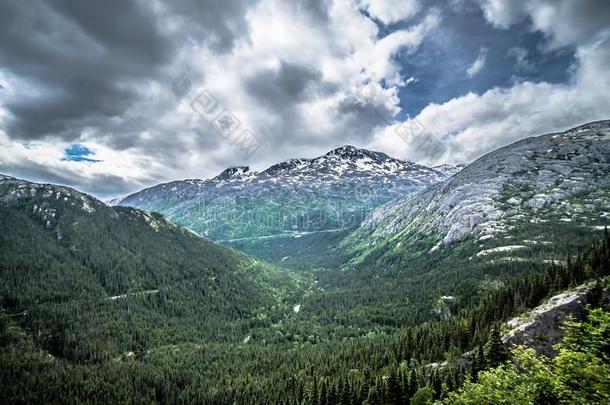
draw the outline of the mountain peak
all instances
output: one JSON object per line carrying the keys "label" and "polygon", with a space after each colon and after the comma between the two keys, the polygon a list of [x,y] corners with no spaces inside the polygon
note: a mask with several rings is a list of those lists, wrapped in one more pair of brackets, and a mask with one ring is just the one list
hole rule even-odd
{"label": "mountain peak", "polygon": [[243,177],[252,174],[250,170],[249,166],[237,166],[235,167],[231,167],[226,169],[213,179],[216,180],[222,180],[235,179]]}
{"label": "mountain peak", "polygon": [[301,168],[308,165],[312,161],[308,159],[291,159],[274,165],[265,170],[264,173],[268,175],[276,175],[282,173],[287,173],[295,169]]}
{"label": "mountain peak", "polygon": [[345,145],[327,153],[324,157],[336,156],[350,160],[354,160],[358,159],[367,158],[380,161],[384,161],[390,159],[385,153],[372,151],[365,149],[355,147],[351,145]]}

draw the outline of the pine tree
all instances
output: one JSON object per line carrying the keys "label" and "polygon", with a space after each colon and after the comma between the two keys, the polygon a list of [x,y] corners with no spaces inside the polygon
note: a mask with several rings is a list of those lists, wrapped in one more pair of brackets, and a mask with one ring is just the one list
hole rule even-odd
{"label": "pine tree", "polygon": [[317,381],[314,377],[314,379],[312,382],[311,388],[308,399],[308,404],[311,405],[319,405],[319,397],[318,390]]}
{"label": "pine tree", "polygon": [[347,379],[345,378],[341,380],[340,390],[340,394],[339,403],[342,405],[352,405],[353,402],[352,397],[352,393],[350,385]]}
{"label": "pine tree", "polygon": [[508,358],[508,352],[503,342],[502,342],[500,333],[497,327],[493,327],[491,331],[489,337],[485,350],[486,366],[489,368],[494,368],[504,363]]}
{"label": "pine tree", "polygon": [[482,344],[479,344],[478,348],[473,354],[473,358],[471,368],[471,380],[475,383],[478,379],[478,373],[485,369],[486,363],[485,354],[484,349]]}
{"label": "pine tree", "polygon": [[402,393],[401,393],[397,377],[395,373],[390,373],[390,374],[387,380],[387,384],[388,398],[391,404],[401,404]]}
{"label": "pine tree", "polygon": [[411,398],[417,391],[419,387],[419,385],[417,380],[416,369],[412,368],[409,375],[409,380],[407,388],[407,393],[409,398]]}
{"label": "pine tree", "polygon": [[381,405],[382,401],[380,396],[377,384],[374,385],[374,386],[370,388],[366,401],[366,405]]}
{"label": "pine tree", "polygon": [[329,398],[328,384],[326,381],[322,381],[320,385],[320,405],[330,405]]}

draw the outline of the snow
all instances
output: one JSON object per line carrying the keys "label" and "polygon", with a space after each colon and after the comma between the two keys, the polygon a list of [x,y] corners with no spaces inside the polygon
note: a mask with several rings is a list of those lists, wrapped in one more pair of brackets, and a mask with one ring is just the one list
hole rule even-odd
{"label": "snow", "polygon": [[89,213],[94,213],[95,211],[88,203],[88,202],[83,199],[82,209],[86,212]]}
{"label": "snow", "polygon": [[159,292],[158,288],[157,290],[151,290],[139,292],[123,294],[122,295],[112,296],[108,297],[108,299],[114,301],[114,300],[126,298],[128,296],[135,296],[152,294],[157,293]]}
{"label": "snow", "polygon": [[498,247],[490,249],[484,250],[478,253],[477,254],[478,257],[485,256],[491,254],[497,253],[514,251],[516,250],[527,249],[527,247],[522,245],[510,245],[512,246],[508,246]]}

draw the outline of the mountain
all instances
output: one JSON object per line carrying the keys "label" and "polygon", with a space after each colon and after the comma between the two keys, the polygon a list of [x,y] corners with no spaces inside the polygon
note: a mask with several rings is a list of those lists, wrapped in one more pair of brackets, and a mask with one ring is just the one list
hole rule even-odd
{"label": "mountain", "polygon": [[[308,403],[402,403],[424,391],[440,400],[482,371],[502,343],[494,328],[570,287],[592,282],[592,298],[607,289],[610,270],[610,234],[602,229],[606,219],[608,123],[595,123],[569,132],[521,141],[480,159],[445,181],[374,210],[361,225],[352,227],[335,246],[352,259],[340,265],[293,270],[271,266],[202,238],[158,213],[122,206],[111,207],[72,189],[0,176],[0,397],[11,403]],[[208,182],[253,186],[245,179],[258,176],[243,168],[233,168]],[[527,204],[547,182],[567,194],[536,209]],[[345,150],[327,159],[361,161],[358,151]],[[443,209],[451,204],[463,214],[469,231],[455,232],[462,224],[458,216]],[[310,163],[293,160],[273,171],[290,172]],[[457,361],[462,353],[478,353],[467,370]],[[525,333],[550,330],[554,315],[538,319],[544,324]],[[200,189],[200,181],[183,184],[185,188]],[[574,177],[582,177],[576,191]],[[507,203],[517,197],[523,204]],[[442,369],[433,365],[446,361]]]}
{"label": "mountain", "polygon": [[261,172],[255,172],[246,167],[233,167],[208,180],[187,180],[171,182],[146,189],[122,199],[118,204],[159,212],[202,235],[262,258],[285,263],[303,263],[307,251],[317,258],[325,255],[320,253],[358,225],[370,210],[393,199],[415,192],[446,178],[449,174],[410,162],[398,160],[383,153],[344,146],[317,158],[311,159],[293,159],[272,166]]}
{"label": "mountain", "polygon": [[459,164],[455,165],[445,164],[441,164],[443,165],[433,166],[432,168],[437,171],[443,173],[446,177],[450,177],[457,173],[467,166],[466,164]]}
{"label": "mountain", "polygon": [[562,232],[574,232],[578,235],[603,228],[610,223],[610,121],[601,121],[588,124],[563,132],[528,138],[489,153],[466,167],[449,179],[413,194],[389,203],[370,212],[357,231],[344,243],[353,245],[365,256],[372,253],[377,256],[396,249],[396,245],[411,246],[416,242],[422,250],[425,246],[432,252],[454,243],[472,239],[479,245],[476,257],[481,258],[501,254],[513,256],[516,251],[528,252],[538,250]]}
{"label": "mountain", "polygon": [[53,355],[80,361],[107,358],[167,340],[167,336],[208,341],[241,341],[244,337],[234,331],[255,321],[258,311],[272,307],[290,312],[290,307],[279,305],[277,296],[284,286],[291,292],[299,291],[288,272],[274,278],[275,270],[231,250],[196,236],[190,231],[169,221],[162,215],[128,207],[110,207],[92,197],[66,187],[33,183],[5,176],[0,176],[0,311],[15,314],[26,330],[38,330],[40,345]]}

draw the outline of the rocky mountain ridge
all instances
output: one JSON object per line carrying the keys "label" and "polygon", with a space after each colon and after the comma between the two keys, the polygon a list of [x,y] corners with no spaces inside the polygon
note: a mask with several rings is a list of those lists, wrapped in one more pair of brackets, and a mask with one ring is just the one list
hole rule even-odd
{"label": "rocky mountain ridge", "polygon": [[274,259],[267,256],[262,258],[274,260],[294,256],[302,244],[312,245],[308,241],[318,242],[320,237],[326,237],[331,233],[347,231],[357,226],[371,209],[392,200],[425,188],[450,176],[451,169],[447,167],[440,171],[410,162],[393,158],[384,153],[371,151],[350,146],[343,146],[314,159],[292,159],[272,166],[261,172],[256,172],[245,166],[228,168],[214,178],[206,180],[193,179],[166,183],[146,189],[120,200],[118,204],[161,212],[172,220],[214,240],[230,244],[235,242],[240,243],[239,248],[255,256],[269,239],[283,238],[282,244],[276,244],[279,250]]}
{"label": "rocky mountain ridge", "polygon": [[[580,126],[567,131],[524,139],[483,156],[447,180],[372,210],[353,237],[370,247],[384,240],[406,241],[418,239],[434,240],[433,250],[472,237],[478,238],[482,244],[497,249],[499,241],[510,238],[509,231],[524,227],[541,228],[542,224],[565,223],[602,229],[610,220],[610,125],[610,121],[601,121]],[[505,240],[504,247],[515,244]]]}

